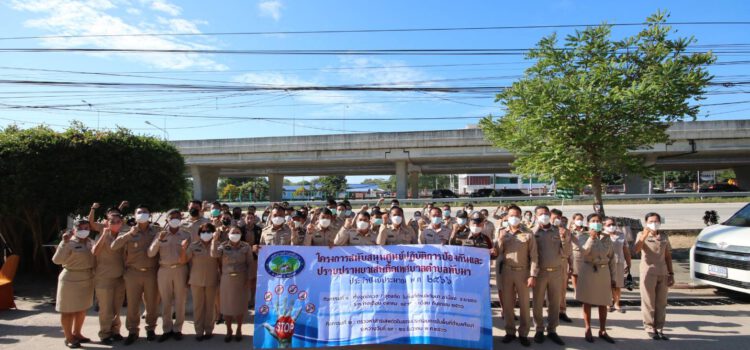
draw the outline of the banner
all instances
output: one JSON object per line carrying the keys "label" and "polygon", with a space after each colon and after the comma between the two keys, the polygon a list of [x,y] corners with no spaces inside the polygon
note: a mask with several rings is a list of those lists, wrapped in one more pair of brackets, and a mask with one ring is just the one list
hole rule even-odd
{"label": "banner", "polygon": [[259,252],[255,318],[254,348],[320,347],[371,344],[429,344],[470,348],[487,349],[492,347],[492,331],[489,290],[489,250],[470,247],[431,245],[396,245],[388,246],[305,247],[301,246],[263,246]]}

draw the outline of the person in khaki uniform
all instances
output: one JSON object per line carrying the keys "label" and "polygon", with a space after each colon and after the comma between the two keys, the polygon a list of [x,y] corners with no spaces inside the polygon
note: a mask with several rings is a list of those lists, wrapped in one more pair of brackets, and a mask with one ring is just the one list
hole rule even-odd
{"label": "person in khaki uniform", "polygon": [[492,239],[494,238],[496,232],[496,228],[494,223],[493,222],[489,220],[489,213],[487,209],[483,209],[479,211],[479,213],[484,222],[484,227],[483,234],[484,234]]}
{"label": "person in khaki uniform", "polygon": [[399,207],[395,206],[390,209],[390,218],[386,215],[384,215],[384,223],[381,227],[377,239],[377,245],[383,245],[408,244],[416,244],[417,240],[416,233],[412,231],[410,227],[404,224],[403,210]]}
{"label": "person in khaki uniform", "polygon": [[[238,342],[242,340],[242,333],[241,328],[244,316],[247,312],[250,286],[255,283],[255,276],[250,274],[256,268],[252,266],[256,263],[253,258],[251,246],[246,242],[241,241],[242,235],[238,227],[233,227],[229,233],[229,240],[223,243],[219,242],[219,234],[215,231],[211,243],[211,257],[220,259],[221,263],[220,291],[221,305],[221,312],[224,316],[227,329],[227,334],[224,342],[229,342],[233,339]],[[232,325],[234,320],[238,326],[233,338]]]}
{"label": "person in khaki uniform", "polygon": [[578,271],[583,262],[583,258],[581,252],[581,247],[585,244],[589,237],[589,231],[586,226],[587,224],[582,213],[575,213],[573,216],[573,223],[571,227],[572,257],[572,281],[574,288],[577,288],[578,275]]}
{"label": "person in khaki uniform", "polygon": [[[332,247],[334,244],[334,240],[338,231],[346,226],[346,222],[340,227],[336,227],[334,224],[335,219],[333,217],[331,211],[324,207],[320,213],[316,224],[309,224],[307,227],[304,239],[302,245],[309,246],[327,246]],[[295,241],[299,241],[299,233],[294,234],[293,244],[297,245]],[[351,220],[349,220],[349,224],[351,224]]]}
{"label": "person in khaki uniform", "polygon": [[76,224],[74,230],[65,233],[52,258],[53,263],[60,265],[64,268],[59,275],[58,281],[55,310],[61,313],[61,322],[65,338],[65,345],[70,348],[80,348],[82,343],[87,343],[91,340],[83,336],[81,332],[87,310],[92,306],[94,293],[93,270],[95,263],[95,258],[92,252],[93,244],[89,237],[89,222],[85,220],[79,220]]}
{"label": "person in khaki uniform", "polygon": [[194,200],[188,203],[188,212],[189,216],[183,220],[182,226],[184,230],[188,231],[190,233],[191,241],[199,241],[199,230],[202,225],[206,223],[210,223],[210,220],[202,216],[202,205],[201,201]]}
{"label": "person in khaki uniform", "polygon": [[[262,228],[259,225],[259,219],[255,214],[255,206],[250,206],[247,213],[243,219],[245,221],[245,225],[240,228],[243,233],[243,240],[252,246],[253,248],[259,245],[262,232]],[[256,285],[254,283],[251,287],[250,296],[250,308],[254,308],[255,302]],[[256,262],[253,266],[257,267],[257,253],[253,252],[253,257]],[[253,276],[257,276],[257,269],[250,272]]]}
{"label": "person in khaki uniform", "polygon": [[[159,337],[158,342],[162,342],[171,338],[182,340],[182,327],[185,317],[185,308],[187,300],[187,288],[188,266],[180,261],[181,246],[190,242],[190,233],[182,228],[181,212],[177,209],[172,209],[167,213],[168,225],[152,242],[148,251],[148,256],[152,258],[158,256],[160,264],[157,275],[157,282],[162,304],[162,320],[163,334]],[[172,320],[173,306],[175,313],[175,321]]]}
{"label": "person in khaki uniform", "polygon": [[549,207],[539,206],[535,208],[537,223],[533,230],[538,252],[538,262],[537,271],[532,272],[532,276],[536,276],[533,289],[533,314],[536,330],[534,341],[541,344],[545,339],[544,330],[543,305],[546,297],[548,302],[547,319],[547,336],[555,343],[561,346],[565,344],[556,331],[559,321],[560,298],[562,285],[560,275],[562,271],[562,259],[570,254],[570,240],[569,233],[563,228],[551,225],[551,219]]}
{"label": "person in khaki uniform", "polygon": [[636,236],[635,253],[641,253],[640,274],[640,292],[642,303],[642,311],[644,327],[649,337],[655,340],[670,340],[663,332],[665,324],[668,288],[674,285],[674,276],[672,263],[671,248],[668,236],[659,230],[661,219],[660,215],[652,212],[645,215],[646,228]]}
{"label": "person in khaki uniform", "polygon": [[183,264],[191,263],[188,282],[190,286],[193,300],[193,309],[194,325],[197,341],[211,339],[213,335],[215,312],[215,302],[218,288],[220,273],[220,264],[219,259],[212,257],[210,243],[216,230],[215,226],[209,223],[205,223],[199,227],[199,240],[191,243],[183,242],[179,260]]}
{"label": "person in khaki uniform", "polygon": [[[560,288],[560,313],[559,320],[569,323],[573,322],[567,315],[567,290],[569,274],[569,262],[570,256],[564,256],[561,260],[561,271],[560,275],[562,288]],[[552,209],[550,212],[550,219],[553,226],[562,228],[566,230],[566,226],[563,222],[564,217],[562,211],[558,209]]]}
{"label": "person in khaki uniform", "polygon": [[599,213],[589,214],[588,220],[590,237],[581,248],[583,256],[583,262],[579,270],[579,280],[580,288],[575,289],[576,299],[583,303],[583,315],[585,327],[585,340],[592,344],[594,340],[591,331],[591,313],[592,305],[598,306],[599,319],[600,323],[599,337],[609,343],[615,342],[606,332],[606,322],[608,310],[608,306],[611,302],[612,298],[611,288],[615,285],[615,278],[616,264],[614,258],[613,244],[608,235],[602,233],[603,227],[603,221]]}
{"label": "person in khaki uniform", "polygon": [[340,229],[335,238],[333,243],[337,246],[351,246],[372,245],[376,245],[376,235],[372,228],[371,218],[370,214],[365,211],[361,211],[356,218],[356,224],[352,225],[350,222]]}
{"label": "person in khaki uniform", "polygon": [[421,226],[418,237],[418,244],[447,244],[452,232],[451,228],[443,224],[441,208],[433,207],[428,214],[430,218],[429,220],[430,224]]}
{"label": "person in khaki uniform", "polygon": [[[112,211],[107,214],[107,221],[93,248],[93,252],[96,259],[96,265],[94,277],[95,291],[99,309],[98,314],[100,330],[99,334],[102,344],[110,345],[115,341],[120,341],[124,339],[120,333],[121,324],[120,313],[125,297],[125,287],[123,278],[124,268],[124,258],[122,250],[111,250],[111,244],[124,226],[121,215],[118,211]],[[140,222],[145,219],[147,223],[150,217],[147,209],[139,205],[136,211],[136,220]],[[91,215],[99,205],[95,202],[91,209]]]}
{"label": "person in khaki uniform", "polygon": [[291,245],[292,235],[291,229],[285,218],[285,210],[280,207],[276,207],[271,210],[271,215],[268,220],[270,224],[262,230],[260,242],[259,246],[268,245]]}
{"label": "person in khaki uniform", "polygon": [[508,228],[503,228],[498,231],[497,240],[498,260],[501,260],[502,272],[500,272],[502,287],[501,291],[506,334],[501,342],[508,344],[516,339],[516,330],[514,318],[514,304],[518,299],[520,315],[520,322],[518,330],[519,342],[524,346],[529,346],[530,342],[528,338],[531,322],[529,303],[529,288],[533,287],[535,275],[531,273],[536,273],[538,260],[537,249],[533,234],[530,230],[521,224],[522,209],[512,204],[507,210]]}
{"label": "person in khaki uniform", "polygon": [[125,284],[127,305],[126,326],[129,333],[123,344],[130,345],[138,339],[140,319],[140,306],[145,303],[147,340],[151,341],[156,339],[155,331],[158,314],[159,293],[157,282],[157,272],[158,258],[148,256],[148,248],[161,230],[158,226],[146,222],[135,225],[126,233],[120,232],[111,245],[112,250],[123,250],[125,258],[125,272],[123,276]]}
{"label": "person in khaki uniform", "polygon": [[617,230],[616,221],[612,218],[606,218],[604,221],[604,233],[608,235],[613,243],[614,257],[616,268],[614,273],[615,279],[615,285],[612,289],[613,302],[609,310],[611,312],[617,311],[621,313],[625,313],[625,310],[621,306],[620,300],[621,298],[621,290],[625,285],[625,272],[630,273],[631,259],[629,245],[626,240],[625,234]]}

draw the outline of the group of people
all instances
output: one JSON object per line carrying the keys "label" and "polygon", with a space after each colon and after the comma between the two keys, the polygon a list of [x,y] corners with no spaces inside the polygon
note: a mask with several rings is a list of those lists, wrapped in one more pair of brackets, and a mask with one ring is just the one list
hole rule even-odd
{"label": "group of people", "polygon": [[[674,283],[669,240],[659,229],[661,218],[656,212],[645,215],[646,228],[638,234],[632,247],[613,219],[595,213],[587,216],[575,213],[570,223],[560,210],[539,206],[532,212],[524,212],[516,205],[498,207],[492,215],[485,209],[475,211],[471,203],[452,213],[450,205],[437,206],[431,203],[407,220],[398,200],[392,200],[390,208],[381,208],[382,199],[371,207],[366,205],[355,211],[349,202],[329,200],[325,206],[295,208],[287,203],[277,203],[258,214],[255,206],[230,208],[226,204],[190,201],[186,216],[178,209],[168,210],[163,228],[146,205],[137,205],[132,218],[126,221],[123,212],[129,203],[107,209],[104,221],[98,222],[94,215],[99,203],[93,203],[88,218],[77,220],[72,230],[65,232],[52,260],[63,267],[58,279],[56,310],[60,312],[66,347],[76,348],[91,340],[80,334],[84,319],[96,296],[101,342],[106,345],[121,340],[127,346],[139,339],[141,306],[145,306],[146,339],[150,341],[181,340],[189,289],[191,293],[196,341],[212,338],[215,324],[226,323],[225,342],[242,341],[242,320],[254,303],[258,251],[265,245],[301,245],[314,246],[428,244],[459,245],[487,249],[496,266],[496,278],[506,333],[502,341],[507,344],[517,339],[523,346],[528,346],[532,315],[536,330],[533,340],[540,344],[547,338],[561,346],[565,343],[555,332],[560,320],[571,322],[566,313],[566,289],[570,279],[583,309],[586,341],[592,342],[591,308],[597,306],[599,321],[598,338],[614,343],[606,330],[607,313],[614,311],[625,312],[619,302],[625,274],[630,268],[630,253],[641,253],[640,286],[644,326],[650,338],[668,340],[663,330],[665,320],[667,288]],[[127,306],[125,321],[126,337],[121,334],[120,310],[125,301]],[[162,333],[158,338],[155,331],[160,315],[162,319]],[[547,305],[547,324],[545,328],[543,313],[545,301]],[[517,326],[514,312],[516,306],[521,314]]]}

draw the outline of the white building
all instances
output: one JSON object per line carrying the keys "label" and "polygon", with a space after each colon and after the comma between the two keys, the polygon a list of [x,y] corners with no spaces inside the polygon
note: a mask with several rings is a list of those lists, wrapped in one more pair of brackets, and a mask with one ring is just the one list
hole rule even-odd
{"label": "white building", "polygon": [[524,178],[517,174],[505,173],[499,174],[464,174],[458,175],[458,186],[457,190],[459,195],[467,195],[479,189],[494,189],[498,190],[505,189],[519,189],[528,194],[530,192],[537,194],[545,192],[551,188],[550,183],[534,178]]}

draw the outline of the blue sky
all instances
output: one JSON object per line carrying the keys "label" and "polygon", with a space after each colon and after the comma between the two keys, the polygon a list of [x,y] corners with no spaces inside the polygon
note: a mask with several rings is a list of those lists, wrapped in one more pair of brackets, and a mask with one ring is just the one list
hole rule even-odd
{"label": "blue sky", "polygon": [[[750,3],[741,1],[618,1],[300,1],[282,0],[236,1],[98,0],[86,1],[27,1],[0,1],[0,37],[99,34],[247,32],[485,26],[496,26],[641,22],[658,8],[671,11],[671,21],[748,21]],[[489,113],[502,114],[490,93],[437,94],[433,93],[329,92],[195,93],[74,87],[21,86],[2,83],[0,89],[0,127],[14,123],[27,127],[41,122],[59,128],[77,119],[92,127],[111,128],[119,125],[147,134],[164,135],[145,121],[166,129],[170,139],[194,139],[302,135],[356,132],[427,130],[462,128]],[[1,52],[0,73],[7,80],[241,85],[245,84],[300,85],[383,84],[401,86],[501,86],[510,84],[528,65],[521,56],[349,56],[241,55],[22,53]],[[0,48],[47,48],[268,49],[528,48],[555,30],[563,36],[574,29],[528,29],[512,30],[291,35],[116,37],[0,40]],[[747,43],[750,25],[727,26],[679,26],[679,35],[694,35],[701,44]],[[732,104],[703,108],[709,119],[744,119],[750,112],[750,104]],[[750,73],[750,63],[711,67],[718,80],[746,81]],[[711,95],[704,103],[750,101],[743,87],[709,88],[720,95]],[[362,121],[325,119],[429,117],[470,117],[467,119],[417,121]],[[209,117],[265,117],[286,119],[272,121],[219,119]],[[719,62],[748,60],[748,54],[719,55]],[[614,37],[633,34],[638,27],[614,27]],[[135,76],[105,76],[58,71],[94,72]],[[53,106],[59,109],[28,109]]]}

